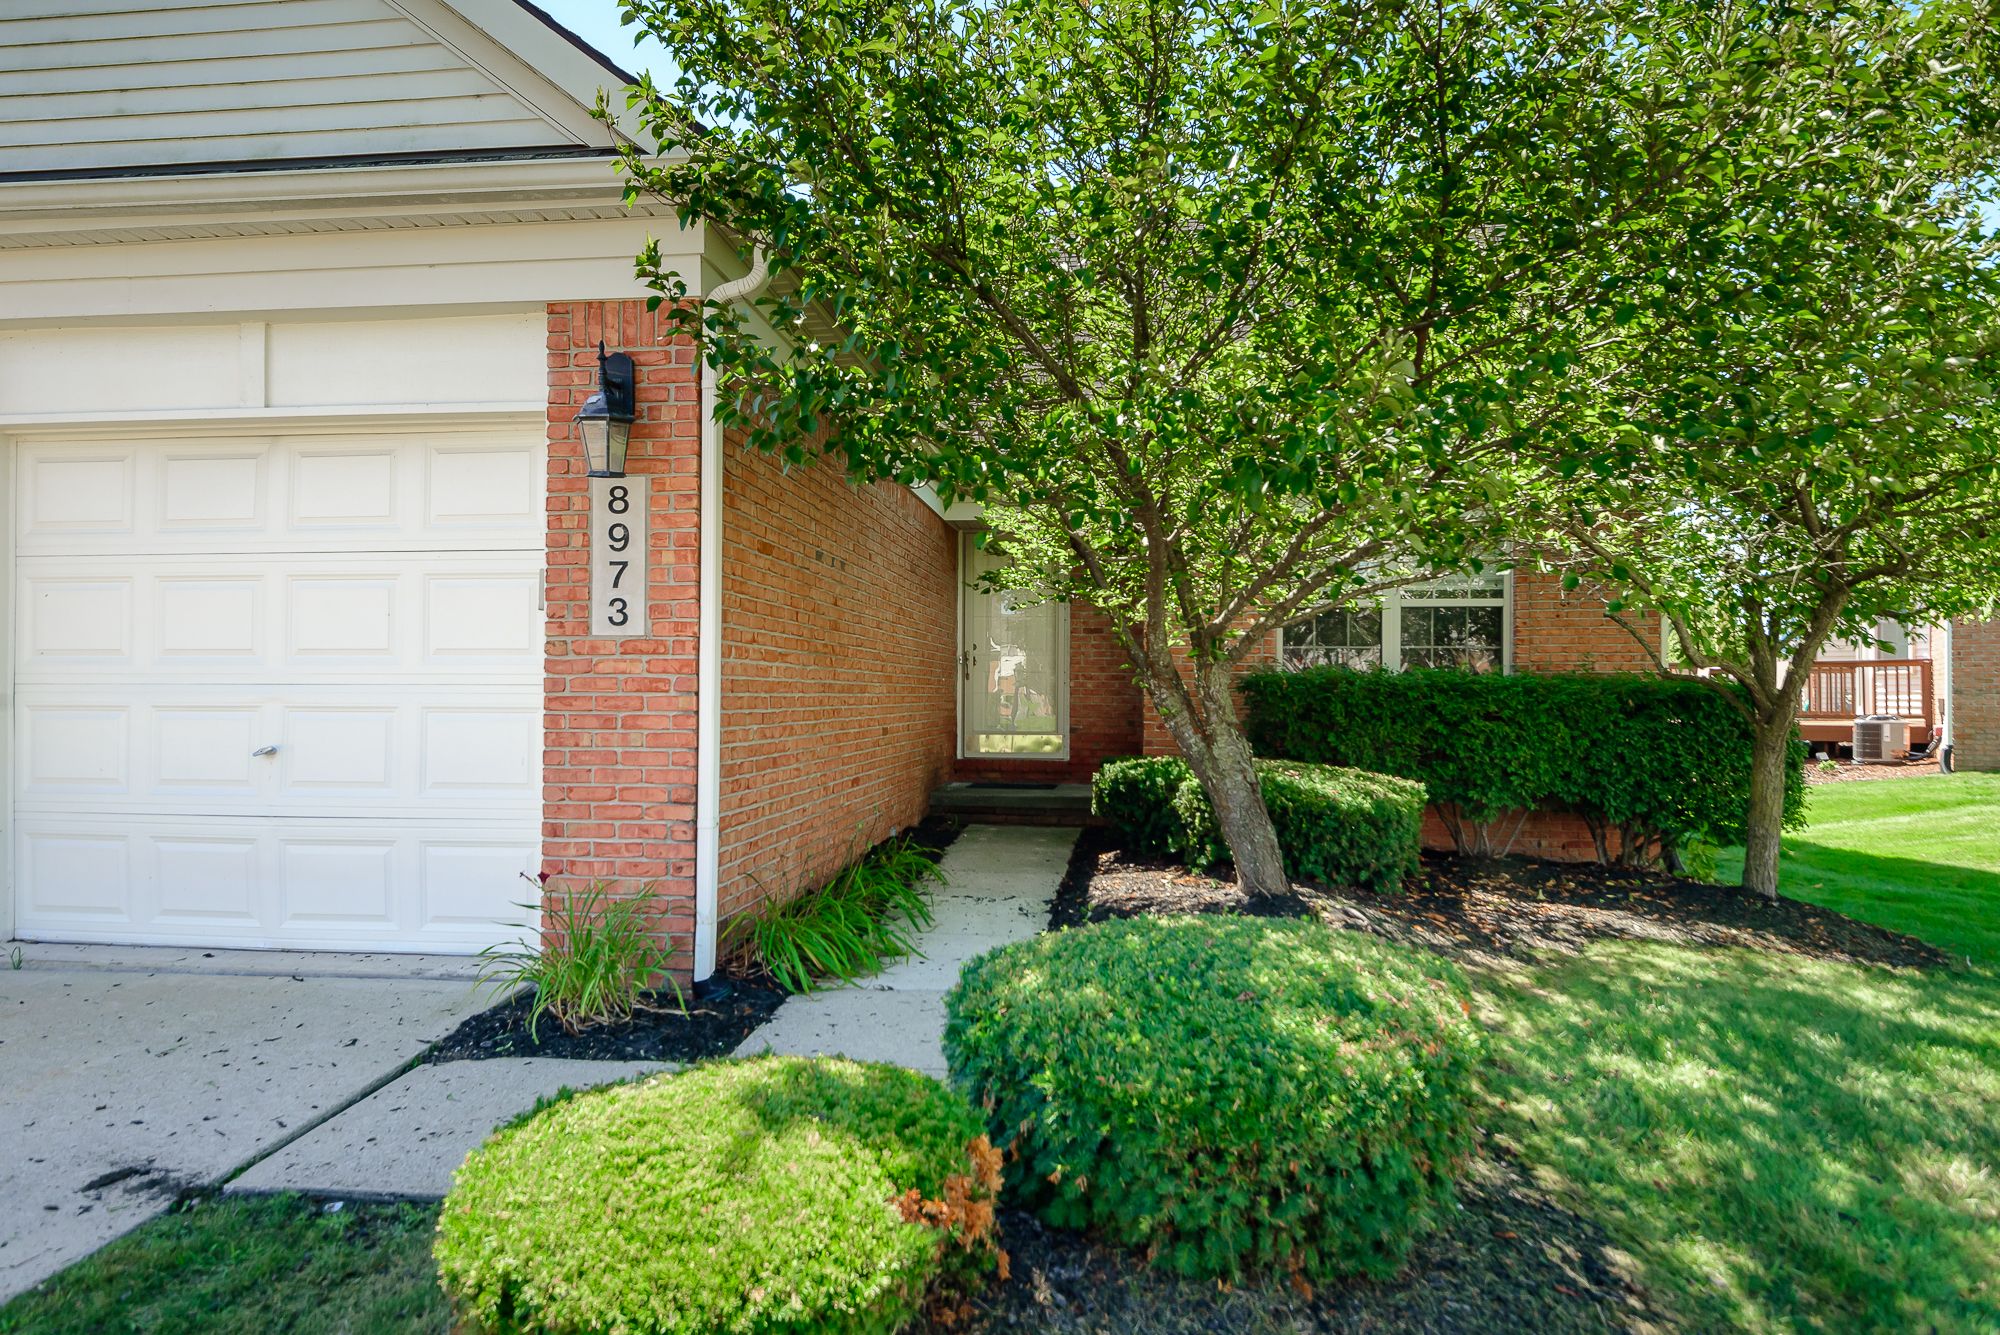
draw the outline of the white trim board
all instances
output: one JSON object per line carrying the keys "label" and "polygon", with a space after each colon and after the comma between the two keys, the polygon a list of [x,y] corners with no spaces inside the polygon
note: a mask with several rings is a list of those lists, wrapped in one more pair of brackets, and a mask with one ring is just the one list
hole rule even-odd
{"label": "white trim board", "polygon": [[668,267],[698,281],[699,228],[659,227],[656,219],[628,218],[554,223],[491,224],[0,250],[0,321],[8,325],[106,320],[160,321],[229,314],[267,318],[311,312],[540,305],[551,302],[642,299],[650,294],[635,274],[634,258],[650,239],[659,238]]}
{"label": "white trim board", "polygon": [[408,319],[242,321],[195,324],[100,325],[0,331],[0,403],[9,422],[42,426],[158,420],[229,420],[381,414],[538,413],[546,401],[546,319],[539,308],[497,315]]}

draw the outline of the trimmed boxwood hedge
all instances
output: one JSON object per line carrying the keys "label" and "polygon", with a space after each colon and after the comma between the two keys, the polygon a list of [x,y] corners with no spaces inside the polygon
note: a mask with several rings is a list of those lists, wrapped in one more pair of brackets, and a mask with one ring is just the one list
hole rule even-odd
{"label": "trimmed boxwood hedge", "polygon": [[[1747,719],[1712,684],[1691,680],[1615,674],[1478,674],[1450,670],[1372,671],[1320,668],[1252,674],[1241,681],[1253,746],[1261,756],[1363,768],[1422,781],[1465,851],[1482,826],[1508,813],[1542,809],[1576,811],[1602,839],[1615,829],[1628,850],[1663,848],[1698,837],[1725,844],[1741,841],[1750,785],[1751,735]],[[1787,808],[1792,820],[1804,812],[1803,747],[1795,744],[1787,780]]]}
{"label": "trimmed boxwood hedge", "polygon": [[898,1067],[838,1060],[767,1057],[715,1063],[567,1098],[495,1134],[460,1167],[439,1219],[435,1250],[441,1281],[466,1329],[496,1333],[617,1331],[624,1335],[790,1332],[890,1334],[914,1315],[937,1276],[977,1270],[993,1259],[992,1202],[1000,1167],[973,1109],[933,1079]]}
{"label": "trimmed boxwood hedge", "polygon": [[984,1110],[995,1144],[1007,1153],[1007,1193],[1057,1227],[1096,1227],[1186,1276],[1230,1278],[1273,1269],[1317,1283],[1350,1273],[1390,1274],[1451,1201],[1451,1179],[1470,1145],[1473,1074],[1481,1044],[1460,978],[1445,961],[1360,934],[1333,931],[1315,920],[1204,916],[1116,921],[1037,937],[973,960],[947,998],[946,1056],[955,1082]]}
{"label": "trimmed boxwood hedge", "polygon": [[[1257,766],[1262,791],[1290,876],[1381,892],[1395,891],[1418,868],[1422,816],[1427,800],[1423,785],[1387,775],[1334,766],[1259,760]],[[1128,852],[1177,855],[1196,868],[1209,869],[1229,856],[1206,794],[1185,761],[1169,756],[1106,761],[1093,780],[1093,811],[1118,832]]]}
{"label": "trimmed boxwood hedge", "polygon": [[1092,812],[1119,833],[1126,850],[1137,855],[1170,856],[1182,854],[1186,839],[1185,828],[1173,802],[1181,785],[1192,780],[1192,770],[1179,756],[1121,758],[1102,762],[1092,779]]}

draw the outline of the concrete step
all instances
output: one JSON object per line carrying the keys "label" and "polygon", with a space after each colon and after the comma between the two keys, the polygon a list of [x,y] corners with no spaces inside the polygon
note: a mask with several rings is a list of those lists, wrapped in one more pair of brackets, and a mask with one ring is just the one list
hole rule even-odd
{"label": "concrete step", "polygon": [[1097,823],[1091,813],[1091,788],[1085,783],[1057,783],[1026,785],[962,781],[944,785],[931,793],[930,809],[933,815],[947,815],[979,823],[1063,826],[1083,826]]}

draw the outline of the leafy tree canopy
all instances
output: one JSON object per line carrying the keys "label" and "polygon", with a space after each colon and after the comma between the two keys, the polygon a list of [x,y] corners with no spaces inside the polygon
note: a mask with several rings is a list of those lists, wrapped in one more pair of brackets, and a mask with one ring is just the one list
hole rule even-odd
{"label": "leafy tree canopy", "polygon": [[[1836,234],[1765,220],[1815,164],[1861,159],[1857,177],[1827,176],[1828,206],[1847,210],[1866,160],[1877,160],[1885,220],[1932,206],[1923,189],[1901,193],[1888,146],[1915,142],[1878,122],[1970,135],[1983,121],[1965,97],[1992,69],[1951,49],[1974,42],[1988,0],[1746,0],[625,0],[624,11],[674,51],[681,72],[668,87],[645,82],[633,100],[664,156],[626,153],[630,190],[654,192],[769,254],[775,281],[756,311],[682,301],[688,289],[645,256],[659,293],[703,340],[727,416],[758,446],[797,462],[824,452],[861,478],[893,478],[985,504],[988,521],[1038,581],[1106,609],[1164,721],[1208,790],[1247,886],[1278,889],[1277,853],[1236,716],[1227,670],[1278,626],[1428,568],[1471,565],[1545,518],[1648,512],[1677,534],[1690,510],[1656,466],[1694,441],[1672,394],[1633,392],[1620,367],[1652,382],[1735,339],[1774,347],[1790,307],[1787,270],[1834,266]],[[1627,496],[1564,489],[1578,478],[1636,481]],[[1721,301],[1729,318],[1688,318]]]}
{"label": "leafy tree canopy", "polygon": [[922,482],[989,506],[1058,591],[1083,590],[1154,650],[1184,643],[1200,656],[1236,653],[1259,634],[1364,584],[1406,574],[1414,557],[1449,565],[1491,541],[1501,495],[1493,466],[1546,379],[1577,357],[1578,335],[1628,274],[1657,264],[1659,216],[1740,133],[1743,110],[1700,99],[1659,61],[1638,7],[1486,0],[1447,4],[972,0],[636,0],[625,8],[677,53],[679,81],[642,90],[639,106],[673,162],[629,158],[631,180],[770,248],[782,295],[764,303],[771,323],[797,335],[789,350],[756,340],[736,311],[704,311],[711,355],[752,442],[801,462],[815,448],[838,454],[858,475]]}
{"label": "leafy tree canopy", "polygon": [[1774,11],[1757,121],[1743,149],[1708,170],[1712,188],[1683,198],[1675,260],[1630,286],[1610,331],[1560,394],[1559,430],[1534,443],[1543,471],[1536,528],[1543,545],[1566,551],[1575,577],[1607,578],[1624,591],[1617,605],[1663,612],[1685,659],[1737,684],[1759,734],[1760,784],[1753,786],[1746,882],[1775,892],[1781,762],[1811,664],[1831,637],[1873,638],[1880,619],[1937,620],[2000,602],[2000,238],[1993,225],[2000,154],[2000,41],[1988,3],[1881,4]]}

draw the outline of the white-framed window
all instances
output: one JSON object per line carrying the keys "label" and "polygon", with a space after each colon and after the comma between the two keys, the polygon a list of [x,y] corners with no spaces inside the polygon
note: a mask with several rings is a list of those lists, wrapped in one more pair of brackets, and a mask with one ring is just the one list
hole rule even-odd
{"label": "white-framed window", "polygon": [[1282,632],[1280,663],[1290,669],[1333,665],[1357,668],[1449,667],[1481,672],[1510,671],[1512,655],[1512,572],[1501,572],[1488,575],[1448,577],[1384,593],[1375,607],[1327,612]]}

